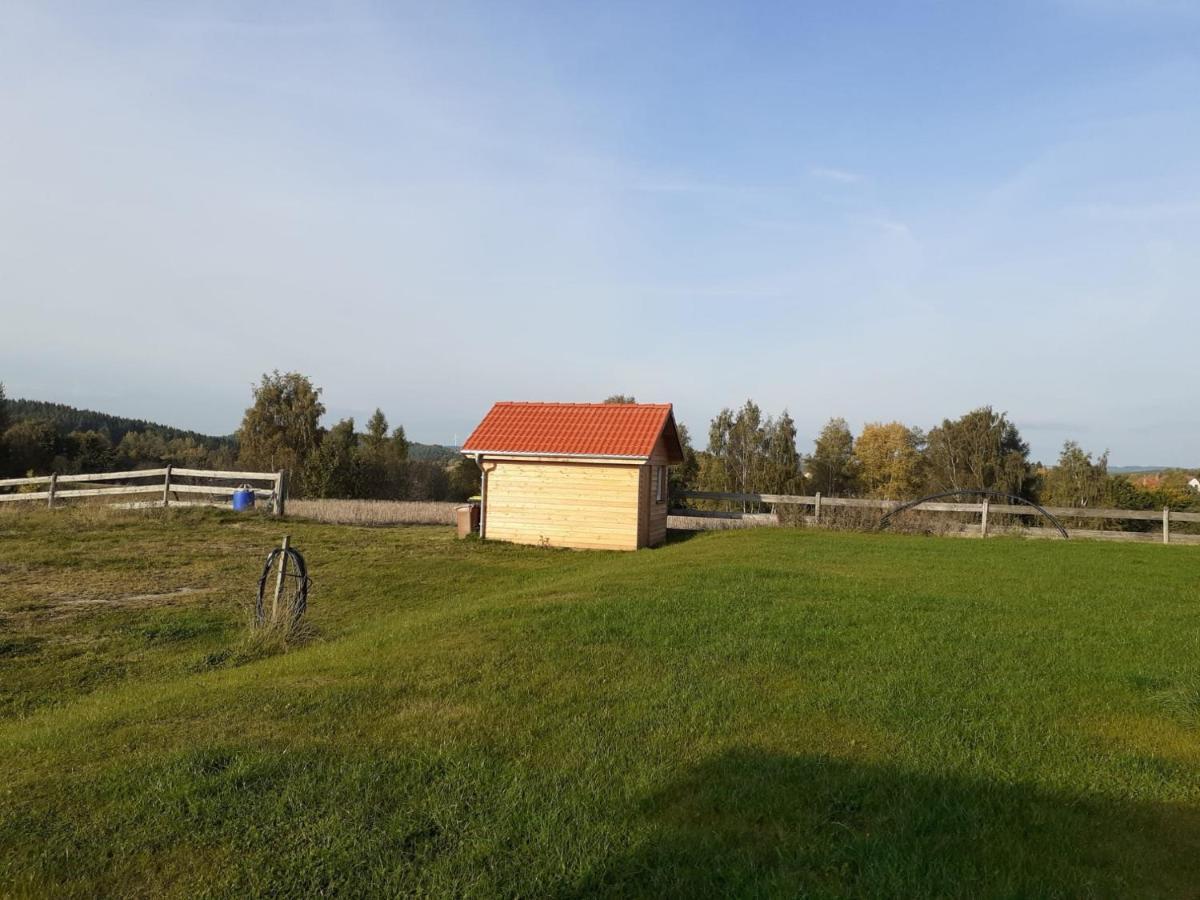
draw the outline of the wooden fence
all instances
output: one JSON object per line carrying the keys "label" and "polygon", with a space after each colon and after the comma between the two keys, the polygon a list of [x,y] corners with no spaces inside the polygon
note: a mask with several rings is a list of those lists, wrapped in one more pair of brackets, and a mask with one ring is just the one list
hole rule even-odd
{"label": "wooden fence", "polygon": [[[1165,508],[1161,510],[1130,510],[1124,509],[1043,507],[1051,514],[1061,520],[1071,535],[1115,541],[1150,541],[1183,544],[1200,544],[1200,534],[1172,533],[1172,523],[1200,523],[1200,512],[1178,512]],[[902,501],[824,497],[819,493],[811,496],[695,491],[679,491],[672,498],[777,506],[797,506],[811,509],[811,514],[801,516],[807,524],[823,525],[823,512],[833,508],[853,508],[879,511],[881,515],[902,505]],[[979,503],[927,502],[912,508],[917,511],[979,515],[978,525],[963,529],[963,533],[983,537],[1012,530],[997,527],[988,518],[997,515],[1044,518],[1038,509],[1030,506],[992,503],[986,497]],[[734,519],[741,519],[762,524],[771,524],[778,521],[775,513],[753,513],[718,510],[702,510],[680,507],[669,510],[672,516]],[[1071,528],[1072,521],[1081,520],[1153,521],[1159,526],[1152,532],[1111,531]],[[1054,528],[1020,528],[1020,533],[1031,536],[1061,537]]]}
{"label": "wooden fence", "polygon": [[[108,505],[120,508],[154,508],[203,506],[228,507],[233,494],[245,482],[257,498],[268,500],[273,515],[283,515],[285,510],[286,480],[284,471],[274,473],[200,470],[168,466],[163,468],[100,473],[0,479],[0,502],[42,502],[52,509],[67,500],[82,498],[154,495],[155,499]],[[235,482],[239,484],[217,484],[211,482]],[[10,488],[22,489],[15,492],[4,492]],[[109,482],[120,482],[105,486]]]}

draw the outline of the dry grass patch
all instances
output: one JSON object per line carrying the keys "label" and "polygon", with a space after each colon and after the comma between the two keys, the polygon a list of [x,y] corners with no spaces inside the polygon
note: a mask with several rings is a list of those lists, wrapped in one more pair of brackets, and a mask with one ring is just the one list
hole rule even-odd
{"label": "dry grass patch", "polygon": [[750,515],[742,519],[705,517],[672,514],[668,516],[667,527],[672,530],[689,531],[720,531],[762,527],[773,527],[779,524],[778,519],[772,514],[764,514]]}
{"label": "dry grass patch", "polygon": [[317,500],[293,500],[288,503],[289,514],[332,524],[365,525],[381,526],[403,524],[432,524],[453,525],[455,521],[455,509],[461,504],[446,502],[359,500],[321,499]]}

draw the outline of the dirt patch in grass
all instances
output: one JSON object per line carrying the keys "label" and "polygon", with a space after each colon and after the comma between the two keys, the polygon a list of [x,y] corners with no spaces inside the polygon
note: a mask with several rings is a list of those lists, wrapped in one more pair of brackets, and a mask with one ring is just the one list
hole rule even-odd
{"label": "dirt patch in grass", "polygon": [[104,603],[118,605],[143,606],[154,606],[165,600],[171,600],[196,594],[212,593],[215,588],[198,588],[185,586],[171,591],[156,593],[143,593],[112,597],[81,598],[73,601],[65,601],[65,604],[83,604]]}
{"label": "dirt patch in grass", "polygon": [[44,602],[27,606],[23,611],[41,618],[56,618],[69,617],[85,611],[107,609],[144,610],[191,605],[190,598],[200,598],[217,593],[219,589],[212,587],[203,588],[187,586],[167,591],[125,594],[98,593],[59,593],[46,598]]}
{"label": "dirt patch in grass", "polygon": [[0,639],[0,658],[23,656],[36,653],[45,642],[45,638],[37,637],[16,637]]}

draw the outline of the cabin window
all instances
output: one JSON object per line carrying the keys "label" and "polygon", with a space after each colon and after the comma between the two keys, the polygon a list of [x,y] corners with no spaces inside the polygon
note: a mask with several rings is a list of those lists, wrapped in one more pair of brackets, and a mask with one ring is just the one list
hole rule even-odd
{"label": "cabin window", "polygon": [[656,501],[660,503],[665,502],[666,496],[666,487],[665,466],[654,466],[655,495]]}

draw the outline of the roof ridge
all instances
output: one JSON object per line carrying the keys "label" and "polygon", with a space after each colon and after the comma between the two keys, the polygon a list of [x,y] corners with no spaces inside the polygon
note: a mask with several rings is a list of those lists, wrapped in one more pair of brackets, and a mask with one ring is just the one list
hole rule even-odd
{"label": "roof ridge", "polygon": [[644,408],[661,408],[672,407],[672,403],[644,403],[640,402],[628,403],[590,402],[566,401],[513,401],[496,401],[492,406],[553,406],[592,407],[601,408],[606,407],[619,408],[623,407]]}
{"label": "roof ridge", "polygon": [[495,404],[463,444],[464,451],[484,451],[498,453],[533,453],[612,456],[646,458],[652,453],[655,443],[672,416],[672,404],[634,403],[630,404],[580,403],[535,401],[500,401]]}

